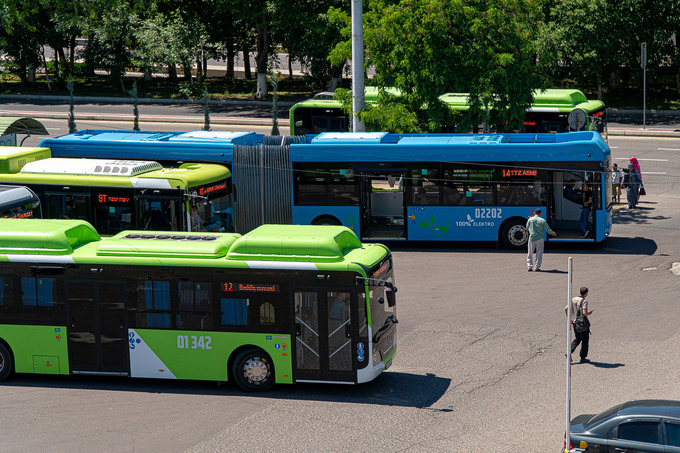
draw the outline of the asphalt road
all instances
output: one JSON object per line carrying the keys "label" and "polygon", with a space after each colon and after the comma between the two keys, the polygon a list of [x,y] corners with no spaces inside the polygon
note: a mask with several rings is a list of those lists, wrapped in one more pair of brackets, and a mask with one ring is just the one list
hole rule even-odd
{"label": "asphalt road", "polygon": [[544,452],[562,449],[565,421],[566,323],[563,309],[567,299],[567,258],[574,257],[573,287],[589,286],[592,314],[591,363],[572,366],[572,414],[596,412],[625,400],[643,398],[680,399],[677,365],[680,359],[680,307],[677,303],[680,277],[669,270],[680,264],[679,218],[680,204],[680,139],[611,137],[610,142],[615,162],[624,163],[631,154],[640,159],[646,191],[639,209],[616,211],[612,236],[600,246],[548,244],[541,273],[527,273],[522,252],[510,252],[486,243],[393,245],[398,290],[398,352],[391,369],[374,382],[353,388],[315,385],[279,386],[264,395],[244,394],[234,386],[205,383],[114,379],[20,376],[0,386],[0,425],[4,426],[0,451],[109,452],[157,451],[170,452],[238,452],[249,449],[288,452],[346,451],[465,452],[512,451]]}

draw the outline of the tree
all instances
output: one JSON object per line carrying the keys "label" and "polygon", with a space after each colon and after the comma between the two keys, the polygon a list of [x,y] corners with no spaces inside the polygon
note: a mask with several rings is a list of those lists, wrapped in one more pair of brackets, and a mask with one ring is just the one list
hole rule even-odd
{"label": "tree", "polygon": [[[453,0],[402,0],[392,3],[376,0],[371,2],[364,16],[364,36],[367,64],[375,64],[377,85],[381,87],[397,87],[403,95],[388,102],[401,104],[416,115],[422,130],[437,131],[456,120],[451,112],[438,97],[446,92],[469,92],[471,107],[459,124],[459,130],[470,130],[485,120],[493,130],[501,131],[521,129],[525,110],[530,106],[532,90],[542,86],[545,76],[537,59],[536,41],[542,19],[539,5],[529,0]],[[494,104],[490,114],[485,107]]]}

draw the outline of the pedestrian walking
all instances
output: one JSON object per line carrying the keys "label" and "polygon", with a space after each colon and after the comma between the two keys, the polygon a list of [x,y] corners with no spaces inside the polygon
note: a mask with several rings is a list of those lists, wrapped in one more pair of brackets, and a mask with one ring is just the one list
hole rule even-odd
{"label": "pedestrian walking", "polygon": [[[527,262],[527,270],[539,272],[542,262],[542,258],[544,247],[544,237],[545,233],[549,234],[554,237],[557,236],[555,232],[551,230],[546,220],[541,217],[541,209],[534,209],[534,215],[528,219],[526,227],[529,232]],[[535,262],[534,259],[534,252],[535,254]]]}
{"label": "pedestrian walking", "polygon": [[570,304],[565,307],[565,314],[568,314],[567,310],[571,308],[571,315],[572,325],[575,336],[571,344],[570,354],[572,354],[581,343],[580,356],[580,363],[586,363],[590,362],[587,358],[589,347],[590,323],[589,318],[593,311],[589,311],[587,298],[588,294],[588,287],[580,287],[580,297],[573,297]]}
{"label": "pedestrian walking", "polygon": [[620,204],[621,189],[621,185],[623,180],[623,176],[616,163],[614,162],[612,172],[612,179],[613,197],[612,202]]}
{"label": "pedestrian walking", "polygon": [[643,182],[642,179],[641,168],[637,158],[635,157],[631,157],[630,156],[629,161],[633,166],[634,169],[637,173],[638,177],[640,181],[639,183],[640,185],[638,195],[638,201],[640,195],[646,195]]}
{"label": "pedestrian walking", "polygon": [[639,175],[635,169],[632,163],[628,165],[627,199],[629,209],[633,209],[637,205],[639,198],[639,193],[641,181]]}

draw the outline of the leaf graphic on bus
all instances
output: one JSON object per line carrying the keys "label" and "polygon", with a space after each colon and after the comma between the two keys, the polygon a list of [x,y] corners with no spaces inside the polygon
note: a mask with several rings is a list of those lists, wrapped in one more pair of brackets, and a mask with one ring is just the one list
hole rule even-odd
{"label": "leaf graphic on bus", "polygon": [[475,220],[468,214],[467,213],[467,218],[469,222],[473,222]]}
{"label": "leaf graphic on bus", "polygon": [[430,228],[432,226],[430,222],[426,221],[422,221],[417,224],[417,225],[424,228]]}
{"label": "leaf graphic on bus", "polygon": [[429,220],[430,224],[430,225],[434,226],[435,220],[435,219],[434,215],[432,215]]}

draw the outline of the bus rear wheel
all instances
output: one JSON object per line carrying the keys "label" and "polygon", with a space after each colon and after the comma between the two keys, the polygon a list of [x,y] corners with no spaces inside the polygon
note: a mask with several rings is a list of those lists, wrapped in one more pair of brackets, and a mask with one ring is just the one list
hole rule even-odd
{"label": "bus rear wheel", "polygon": [[1,344],[0,345],[0,381],[3,381],[9,377],[13,370],[13,358],[11,353],[8,348]]}
{"label": "bus rear wheel", "polygon": [[341,225],[341,222],[336,219],[335,217],[329,216],[321,216],[313,221],[311,225],[330,225],[334,226]]}
{"label": "bus rear wheel", "polygon": [[234,379],[238,386],[247,391],[265,391],[271,388],[274,383],[274,368],[270,357],[263,351],[259,349],[249,349],[239,353],[233,363],[232,372]]}
{"label": "bus rear wheel", "polygon": [[527,245],[529,233],[526,227],[526,222],[519,219],[515,219],[510,221],[503,227],[501,238],[506,247],[510,249],[521,249]]}

